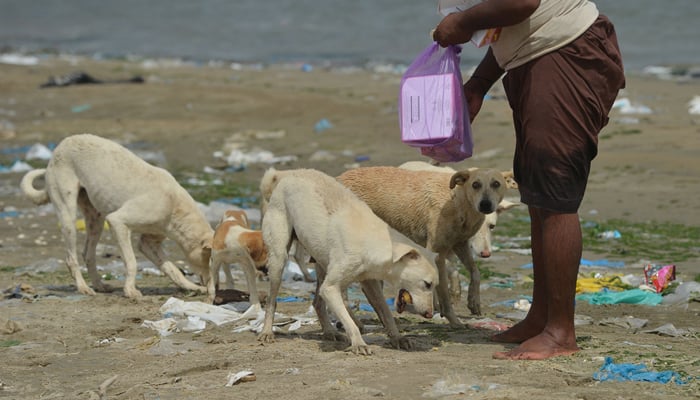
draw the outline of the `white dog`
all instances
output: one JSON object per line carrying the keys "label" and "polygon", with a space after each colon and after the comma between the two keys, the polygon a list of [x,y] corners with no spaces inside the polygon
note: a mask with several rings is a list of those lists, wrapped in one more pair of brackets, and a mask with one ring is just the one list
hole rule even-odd
{"label": "white dog", "polygon": [[511,178],[512,173],[488,169],[480,169],[459,171],[451,175],[443,172],[423,171],[414,171],[393,167],[365,167],[349,170],[339,176],[338,180],[364,200],[376,214],[390,225],[430,251],[438,253],[437,264],[440,284],[436,286],[441,314],[447,318],[452,326],[462,326],[453,309],[450,298],[445,260],[453,252],[469,270],[471,278],[468,290],[468,305],[473,314],[481,314],[479,292],[480,276],[470,248],[469,241],[483,223],[486,214],[494,212],[504,196],[507,186],[506,178]]}
{"label": "white dog", "polygon": [[[79,208],[85,218],[87,235],[83,256],[93,287],[100,291],[108,290],[101,280],[96,268],[95,251],[106,219],[119,245],[126,268],[124,291],[125,297],[136,298],[142,296],[135,284],[137,265],[131,242],[131,232],[141,233],[138,249],[182,288],[203,292],[207,289],[187,280],[171,261],[166,260],[162,245],[166,237],[175,241],[181,248],[194,271],[204,277],[208,276],[213,230],[194,200],[166,170],[152,166],[115,142],[88,133],[65,138],[56,148],[46,168],[30,171],[23,178],[20,185],[24,193],[37,205],[53,203],[59,220],[67,252],[66,262],[80,293],[91,295],[96,294],[85,282],[78,265],[75,222]],[[40,176],[45,176],[45,188],[39,191],[33,187],[33,181]]]}
{"label": "white dog", "polygon": [[[395,303],[398,312],[409,310],[428,318],[432,317],[433,303],[432,288],[438,281],[438,274],[430,253],[390,227],[373,213],[369,207],[333,178],[317,170],[296,170],[278,181],[271,193],[262,222],[263,237],[268,248],[268,262],[270,289],[263,328],[257,339],[266,342],[274,340],[272,325],[282,273],[293,240],[297,240],[317,263],[318,302],[314,303],[317,310],[327,307],[340,319],[349,337],[352,351],[361,354],[372,354],[342,300],[342,293],[351,282],[361,282],[368,300],[377,312],[388,332],[392,345],[401,348],[410,347],[410,342],[401,336],[382,294],[380,280],[385,280],[399,290]],[[326,334],[334,329],[327,320],[323,320],[324,313],[319,312],[319,320]]]}
{"label": "white dog", "polygon": [[229,264],[235,263],[240,265],[245,274],[249,292],[249,299],[254,313],[261,309],[256,282],[256,271],[265,270],[267,262],[267,250],[264,244],[261,231],[250,229],[246,213],[241,210],[227,210],[215,230],[212,247],[210,266],[210,274],[211,278],[208,282],[208,299],[210,303],[214,302],[215,294],[218,287],[219,269],[224,266],[227,288],[233,289],[233,281]]}

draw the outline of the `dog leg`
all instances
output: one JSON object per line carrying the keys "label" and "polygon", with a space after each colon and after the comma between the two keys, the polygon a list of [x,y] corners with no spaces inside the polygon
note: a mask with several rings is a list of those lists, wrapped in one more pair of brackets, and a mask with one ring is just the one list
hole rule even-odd
{"label": "dog leg", "polygon": [[131,230],[123,223],[119,217],[119,211],[105,216],[108,221],[119,246],[123,260],[125,264],[126,272],[124,287],[124,293],[127,298],[137,299],[142,297],[141,293],[136,287],[135,282],[137,271],[137,261],[131,243]]}
{"label": "dog leg", "polygon": [[286,211],[281,205],[280,208],[273,208],[268,210],[263,220],[262,229],[264,241],[268,247],[268,264],[269,292],[267,301],[263,328],[257,338],[260,342],[267,343],[274,342],[273,321],[277,303],[277,297],[281,283],[283,270],[288,256],[292,238],[292,227],[286,217]]}
{"label": "dog leg", "polygon": [[330,283],[327,279],[320,287],[320,294],[327,303],[330,310],[338,317],[344,328],[350,340],[351,345],[350,349],[353,353],[361,355],[371,355],[372,353],[370,348],[364,341],[358,328],[354,323],[343,301],[340,285]]}
{"label": "dog leg", "polygon": [[[198,291],[204,293],[208,293],[207,288],[196,284],[186,278],[178,268],[171,262],[166,259],[165,253],[162,247],[162,243],[165,238],[159,235],[142,234],[138,245],[139,251],[143,254],[162,271],[175,283],[181,288],[187,290]],[[208,283],[210,278],[206,279]]]}
{"label": "dog leg", "polygon": [[[229,289],[234,289],[234,282],[233,277],[231,271],[231,266],[227,264],[226,263],[223,267],[226,278],[226,288]],[[218,269],[217,271],[217,275],[216,277],[218,282]]]}
{"label": "dog leg", "polygon": [[[256,283],[257,277],[255,266],[253,259],[248,256],[246,261],[240,264],[245,274],[249,293],[249,301],[254,309],[259,310],[261,309],[260,301]],[[226,266],[229,270],[230,275],[230,267]]]}
{"label": "dog leg", "polygon": [[95,290],[102,292],[110,292],[113,290],[111,286],[103,283],[96,267],[96,247],[103,231],[105,220],[104,216],[99,213],[94,207],[87,196],[86,192],[81,191],[78,197],[78,204],[85,219],[86,225],[86,241],[82,256],[88,271],[88,275]]}
{"label": "dog leg", "polygon": [[409,350],[413,348],[413,344],[409,339],[402,336],[399,331],[398,327],[389,307],[385,301],[380,281],[376,280],[366,280],[361,283],[363,291],[370,304],[374,308],[388,333],[392,347],[399,349]]}
{"label": "dog leg", "polygon": [[[78,292],[87,295],[95,295],[95,291],[87,285],[82,275],[78,261],[77,248],[77,236],[75,222],[77,211],[77,203],[79,184],[76,178],[67,174],[63,174],[59,177],[52,174],[46,176],[46,186],[57,214],[66,248],[66,264],[75,282]],[[61,186],[71,188],[70,190],[60,190]],[[58,171],[54,174],[59,175],[62,171]]]}
{"label": "dog leg", "polygon": [[333,325],[330,320],[325,300],[320,294],[320,287],[325,280],[326,273],[324,268],[317,268],[317,283],[314,298],[312,304],[315,310],[322,328],[322,337],[324,340],[335,341],[345,341],[345,336],[340,333]]}
{"label": "dog leg", "polygon": [[212,254],[210,264],[209,278],[206,285],[207,287],[207,299],[209,304],[213,304],[216,296],[216,292],[218,288],[219,284],[219,273],[220,267],[222,263],[218,258],[217,254]]}
{"label": "dog leg", "polygon": [[459,320],[455,313],[450,300],[449,289],[449,282],[446,265],[445,266],[446,257],[446,253],[439,253],[436,259],[436,264],[439,275],[439,283],[436,288],[439,305],[439,309],[442,316],[448,319],[451,327],[456,328],[463,328],[464,326]]}
{"label": "dog leg", "polygon": [[468,288],[468,293],[467,297],[469,310],[475,315],[481,315],[480,300],[480,272],[474,260],[469,244],[465,242],[454,247],[455,253],[463,264],[466,266],[470,274],[470,280]]}

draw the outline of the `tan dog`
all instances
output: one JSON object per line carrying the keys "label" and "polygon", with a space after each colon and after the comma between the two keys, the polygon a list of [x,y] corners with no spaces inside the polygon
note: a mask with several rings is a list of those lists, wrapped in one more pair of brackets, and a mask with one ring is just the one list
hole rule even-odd
{"label": "tan dog", "polygon": [[[409,310],[428,318],[432,317],[433,301],[432,288],[438,281],[438,274],[431,254],[389,226],[374,214],[364,202],[330,176],[315,170],[295,170],[273,185],[262,223],[263,236],[269,253],[270,300],[267,304],[264,326],[257,339],[266,342],[274,340],[272,325],[283,268],[293,240],[297,240],[317,263],[318,295],[314,304],[317,310],[325,310],[326,305],[340,320],[349,336],[352,351],[361,354],[372,354],[343,303],[342,293],[351,282],[361,282],[365,294],[387,329],[392,345],[406,349],[412,344],[401,336],[382,293],[380,280],[385,280],[398,290],[396,301],[397,311]],[[318,312],[319,320],[326,336],[335,330],[328,320],[324,320],[324,312]]]}
{"label": "tan dog", "polygon": [[[490,257],[492,252],[492,232],[497,225],[499,215],[513,207],[520,205],[521,203],[504,200],[499,203],[495,212],[487,214],[483,223],[475,235],[470,238],[470,245],[472,249],[479,257],[486,258]],[[417,171],[432,171],[443,172],[453,174],[458,171],[450,167],[433,165],[423,161],[409,161],[400,165],[399,168]],[[506,179],[508,188],[517,188],[517,185],[513,179],[507,177]],[[473,170],[476,168],[470,168],[467,170]]]}
{"label": "tan dog", "polygon": [[210,276],[207,289],[209,302],[213,303],[218,285],[219,269],[224,266],[227,288],[233,289],[233,281],[229,264],[238,263],[244,271],[250,295],[249,299],[255,315],[261,308],[256,283],[256,270],[262,271],[266,269],[267,259],[267,250],[264,244],[261,231],[250,229],[246,213],[241,210],[227,210],[215,230],[212,248],[210,266]]}
{"label": "tan dog", "polygon": [[450,300],[447,271],[444,260],[453,252],[469,270],[471,278],[468,290],[468,305],[473,314],[481,314],[479,292],[480,276],[470,248],[469,241],[483,223],[486,214],[493,213],[503,198],[507,188],[506,177],[511,177],[512,173],[488,169],[477,169],[470,171],[459,171],[451,175],[442,172],[424,171],[412,171],[394,167],[365,167],[347,171],[338,177],[339,181],[349,188],[368,204],[374,212],[391,226],[429,250],[438,253],[437,264],[440,284],[436,286],[441,314],[447,318],[452,326],[462,326],[453,309]]}
{"label": "tan dog", "polygon": [[[118,243],[126,268],[124,291],[125,297],[136,298],[142,296],[135,284],[137,265],[131,242],[131,232],[141,233],[138,249],[182,288],[204,292],[206,288],[188,281],[172,262],[166,260],[162,245],[166,237],[175,241],[183,251],[195,273],[207,277],[213,231],[206,218],[193,199],[166,170],[152,166],[115,142],[88,133],[67,137],[56,148],[47,168],[30,171],[23,178],[20,185],[24,193],[37,205],[53,203],[60,223],[67,253],[66,263],[80,293],[91,295],[96,293],[86,284],[78,265],[75,222],[79,207],[85,219],[87,236],[83,256],[93,287],[101,291],[109,289],[101,280],[96,268],[95,251],[106,219]],[[45,189],[39,191],[33,187],[33,181],[40,176],[45,176]]]}

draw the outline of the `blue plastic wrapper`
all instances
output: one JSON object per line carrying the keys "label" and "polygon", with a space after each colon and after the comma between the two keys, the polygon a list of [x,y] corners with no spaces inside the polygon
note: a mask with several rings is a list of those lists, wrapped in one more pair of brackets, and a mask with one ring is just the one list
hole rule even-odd
{"label": "blue plastic wrapper", "polygon": [[684,378],[678,373],[674,371],[668,371],[656,372],[650,371],[642,364],[628,364],[630,363],[615,364],[611,357],[606,357],[603,366],[601,366],[600,371],[593,374],[593,379],[600,381],[616,381],[621,382],[626,381],[655,382],[665,384],[670,382],[674,382],[679,385],[688,383],[691,378]]}

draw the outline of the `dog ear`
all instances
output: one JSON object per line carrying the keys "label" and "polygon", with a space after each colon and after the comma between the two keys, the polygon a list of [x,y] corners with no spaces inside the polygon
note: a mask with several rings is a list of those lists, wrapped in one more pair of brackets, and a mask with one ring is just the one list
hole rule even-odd
{"label": "dog ear", "polygon": [[414,248],[408,245],[401,243],[396,243],[393,247],[393,262],[396,263],[402,260],[415,260],[420,257],[420,253]]}
{"label": "dog ear", "polygon": [[510,171],[500,171],[503,176],[506,182],[506,187],[509,189],[518,189],[518,185],[514,178],[514,174],[512,170]]}
{"label": "dog ear", "polygon": [[470,171],[466,170],[464,171],[459,171],[452,175],[451,179],[450,180],[450,189],[455,189],[453,188],[457,185],[462,185],[467,182],[470,176]]}

